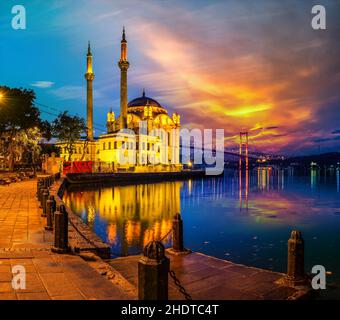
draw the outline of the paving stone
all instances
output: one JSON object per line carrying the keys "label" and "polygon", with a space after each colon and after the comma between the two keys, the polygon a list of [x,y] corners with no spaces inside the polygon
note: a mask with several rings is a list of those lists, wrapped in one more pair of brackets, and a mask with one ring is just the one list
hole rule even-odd
{"label": "paving stone", "polygon": [[50,296],[45,292],[40,292],[42,293],[17,293],[18,300],[51,300]]}
{"label": "paving stone", "polygon": [[13,293],[14,291],[14,289],[12,287],[12,283],[10,282],[0,282],[0,293]]}
{"label": "paving stone", "polygon": [[78,290],[64,273],[43,273],[45,274],[40,274],[40,276],[47,291],[50,296],[70,296],[75,295],[73,296],[80,295],[80,294]]}
{"label": "paving stone", "polygon": [[6,293],[0,292],[0,300],[17,300],[17,297],[15,293]]}

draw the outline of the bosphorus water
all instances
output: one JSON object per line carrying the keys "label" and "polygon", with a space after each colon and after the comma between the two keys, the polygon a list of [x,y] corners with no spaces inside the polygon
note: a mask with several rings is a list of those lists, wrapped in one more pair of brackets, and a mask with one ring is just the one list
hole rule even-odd
{"label": "bosphorus water", "polygon": [[323,265],[328,272],[327,280],[328,288],[326,296],[340,298],[339,290],[340,284],[340,182],[339,171],[331,170],[325,175],[316,170],[312,170],[305,175],[295,175],[279,170],[264,168],[248,172],[226,171],[224,176],[178,182],[170,182],[122,186],[84,187],[71,188],[65,192],[64,200],[92,229],[95,233],[111,246],[112,256],[122,256],[140,253],[145,245],[151,240],[158,240],[164,238],[164,245],[171,246],[169,232],[174,214],[180,212],[184,222],[184,241],[187,248],[238,263],[284,272],[286,271],[287,241],[293,228],[301,230],[305,241],[306,272],[310,272],[314,265]]}

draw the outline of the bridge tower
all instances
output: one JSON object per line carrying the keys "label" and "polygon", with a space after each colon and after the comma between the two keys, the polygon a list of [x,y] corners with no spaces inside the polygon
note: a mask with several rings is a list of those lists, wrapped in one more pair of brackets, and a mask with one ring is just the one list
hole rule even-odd
{"label": "bridge tower", "polygon": [[242,163],[244,159],[245,161],[245,167],[247,171],[249,162],[248,157],[248,132],[240,132],[240,136],[239,153],[239,165],[240,171],[242,168]]}

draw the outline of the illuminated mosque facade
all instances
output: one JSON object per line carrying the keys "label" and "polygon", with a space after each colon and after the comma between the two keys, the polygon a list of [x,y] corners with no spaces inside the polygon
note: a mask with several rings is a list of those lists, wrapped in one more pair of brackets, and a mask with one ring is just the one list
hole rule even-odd
{"label": "illuminated mosque facade", "polygon": [[[111,108],[107,115],[107,133],[100,135],[98,139],[93,138],[93,88],[94,74],[91,48],[89,42],[87,56],[87,70],[85,77],[87,84],[87,139],[75,143],[71,157],[71,161],[94,161],[102,172],[120,170],[137,172],[160,171],[179,171],[183,168],[180,162],[180,116],[176,112],[170,117],[167,110],[158,102],[151,98],[147,97],[144,90],[141,97],[136,98],[128,103],[128,92],[127,75],[130,64],[127,58],[127,44],[124,28],[121,43],[121,53],[118,65],[120,69],[120,114],[117,118]],[[69,155],[64,143],[60,142],[56,144],[60,147],[62,158],[69,159]]]}

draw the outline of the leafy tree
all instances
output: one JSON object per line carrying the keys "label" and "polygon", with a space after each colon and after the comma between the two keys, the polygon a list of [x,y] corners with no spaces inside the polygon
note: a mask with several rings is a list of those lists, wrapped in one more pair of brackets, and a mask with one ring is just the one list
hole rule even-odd
{"label": "leafy tree", "polygon": [[74,148],[75,143],[81,139],[81,135],[86,132],[87,127],[86,127],[84,119],[78,116],[73,116],[69,115],[67,111],[63,111],[65,112],[60,113],[57,118],[53,121],[52,126],[52,132],[53,136],[57,138],[60,142],[64,143],[68,154],[68,161],[71,160]]}
{"label": "leafy tree", "polygon": [[0,86],[0,137],[3,151],[7,156],[8,166],[10,171],[13,171],[15,162],[22,159],[22,153],[28,151],[30,147],[32,147],[33,157],[35,159],[39,150],[37,147],[38,143],[42,137],[50,138],[50,124],[46,121],[41,121],[39,108],[35,107],[34,102],[36,97],[34,91],[20,88],[11,88],[4,86]]}

